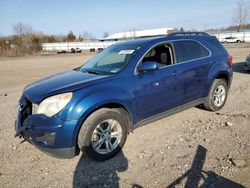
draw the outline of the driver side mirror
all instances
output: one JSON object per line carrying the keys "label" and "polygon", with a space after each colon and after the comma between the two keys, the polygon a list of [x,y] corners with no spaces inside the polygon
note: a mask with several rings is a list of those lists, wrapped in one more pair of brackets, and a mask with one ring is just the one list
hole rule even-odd
{"label": "driver side mirror", "polygon": [[140,65],[138,68],[138,72],[142,72],[141,73],[154,71],[159,69],[159,65],[158,62],[154,61],[146,61],[141,64]]}

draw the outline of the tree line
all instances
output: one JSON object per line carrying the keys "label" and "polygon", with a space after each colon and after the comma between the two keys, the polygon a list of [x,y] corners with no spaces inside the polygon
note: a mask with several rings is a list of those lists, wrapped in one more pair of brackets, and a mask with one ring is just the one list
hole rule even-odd
{"label": "tree line", "polygon": [[[80,33],[77,37],[72,31],[69,31],[67,35],[47,35],[40,32],[35,31],[30,25],[27,25],[22,23],[18,23],[13,25],[12,29],[14,34],[10,36],[2,37],[0,37],[0,56],[13,56],[29,54],[28,55],[34,54],[42,50],[42,43],[68,42],[75,42],[92,41],[96,40],[95,36],[90,33],[86,31],[81,34]],[[107,38],[108,34],[106,31],[103,35]]]}

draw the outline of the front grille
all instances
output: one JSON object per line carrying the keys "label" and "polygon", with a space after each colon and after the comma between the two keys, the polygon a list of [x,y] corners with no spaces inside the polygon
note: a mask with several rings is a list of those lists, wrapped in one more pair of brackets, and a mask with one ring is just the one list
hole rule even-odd
{"label": "front grille", "polygon": [[21,98],[23,99],[20,101],[21,112],[20,116],[21,114],[21,125],[22,127],[24,122],[27,118],[28,117],[32,114],[32,103],[25,98]]}

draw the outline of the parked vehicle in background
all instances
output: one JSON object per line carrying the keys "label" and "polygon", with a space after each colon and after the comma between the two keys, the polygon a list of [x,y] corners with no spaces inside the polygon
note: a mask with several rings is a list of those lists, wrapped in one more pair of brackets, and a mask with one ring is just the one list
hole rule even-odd
{"label": "parked vehicle in background", "polygon": [[83,51],[79,48],[70,48],[70,50],[63,50],[57,51],[57,54],[61,54],[70,53],[80,53]]}
{"label": "parked vehicle in background", "polygon": [[75,53],[81,53],[82,51],[82,49],[78,48],[76,48],[75,51]]}
{"label": "parked vehicle in background", "polygon": [[239,43],[244,42],[244,41],[236,37],[228,37],[224,38],[223,42],[226,43]]}
{"label": "parked vehicle in background", "polygon": [[250,52],[246,59],[245,65],[245,69],[246,71],[250,71]]}
{"label": "parked vehicle in background", "polygon": [[15,125],[16,135],[22,137],[43,151],[56,157],[67,158],[73,157],[82,151],[96,160],[107,160],[119,152],[125,143],[128,133],[138,127],[188,108],[202,104],[206,110],[217,111],[224,107],[232,80],[232,58],[215,36],[211,36],[206,33],[196,32],[179,32],[165,36],[132,40],[115,44],[105,49],[87,62],[78,68],[55,75],[29,85],[24,90],[18,104],[18,117]]}
{"label": "parked vehicle in background", "polygon": [[75,48],[71,48],[69,52],[72,53],[76,53],[76,49]]}
{"label": "parked vehicle in background", "polygon": [[56,52],[58,53],[56,54],[66,54],[68,52],[65,50],[61,50]]}

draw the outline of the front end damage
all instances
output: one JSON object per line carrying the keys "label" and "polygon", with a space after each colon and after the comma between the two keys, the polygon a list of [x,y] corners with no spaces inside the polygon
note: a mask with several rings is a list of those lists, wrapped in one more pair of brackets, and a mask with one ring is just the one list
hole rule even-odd
{"label": "front end damage", "polygon": [[22,142],[27,141],[42,151],[54,157],[61,158],[72,158],[80,152],[75,147],[76,143],[75,142],[74,134],[75,130],[74,128],[77,122],[75,121],[64,121],[57,117],[56,116],[50,117],[40,114],[32,114],[32,104],[29,100],[22,96],[18,104],[18,111],[17,118],[15,122],[16,137],[23,138]]}

